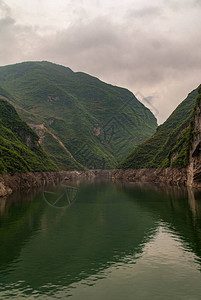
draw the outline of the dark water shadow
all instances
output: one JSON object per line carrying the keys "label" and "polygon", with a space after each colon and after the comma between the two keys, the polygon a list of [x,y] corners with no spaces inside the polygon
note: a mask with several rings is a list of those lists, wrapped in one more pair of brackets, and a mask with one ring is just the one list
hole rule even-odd
{"label": "dark water shadow", "polygon": [[[14,194],[1,203],[0,231],[0,283],[6,286],[20,280],[31,287],[31,290],[39,290],[41,294],[45,292],[45,287],[49,283],[56,286],[67,286],[96,274],[100,277],[104,270],[115,264],[120,264],[126,260],[134,263],[143,253],[144,246],[155,236],[160,222],[164,222],[180,237],[185,249],[194,253],[200,260],[201,256],[201,193],[192,190],[176,187],[172,188],[165,186],[103,183],[98,182],[77,184],[73,181],[67,185],[77,188],[76,199],[70,207],[66,206],[59,210],[49,205],[44,200],[43,189]],[[44,189],[58,194],[62,191],[62,187],[49,187]]]}

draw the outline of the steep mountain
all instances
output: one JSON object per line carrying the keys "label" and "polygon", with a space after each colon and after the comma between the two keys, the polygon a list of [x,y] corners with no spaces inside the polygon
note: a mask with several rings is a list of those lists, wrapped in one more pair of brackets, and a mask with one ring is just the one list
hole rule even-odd
{"label": "steep mountain", "polygon": [[156,117],[128,90],[107,84],[96,78],[80,72],[74,72],[70,69],[62,66],[43,61],[44,62],[28,62],[12,65],[0,67],[0,84],[2,88],[0,94],[10,99],[20,115],[40,136],[40,143],[45,151],[49,154],[52,160],[62,169],[68,169],[68,163],[66,160],[66,156],[84,165],[89,168],[112,168],[126,156],[127,156],[132,149],[152,135],[155,131],[157,126]]}
{"label": "steep mountain", "polygon": [[144,142],[135,148],[118,166],[118,168],[123,169],[127,169],[134,168],[132,169],[146,168],[169,167],[186,167],[189,163],[189,157],[190,149],[192,142],[192,137],[194,126],[192,125],[195,108],[196,100],[198,93],[199,88],[191,92],[187,97],[175,110],[170,116],[162,125],[158,127],[156,133]]}
{"label": "steep mountain", "polygon": [[58,170],[57,166],[53,163],[47,155],[42,149],[38,142],[38,136],[25,122],[21,120],[13,106],[9,104],[6,100],[0,97],[0,173],[17,172],[40,171],[53,171]]}
{"label": "steep mountain", "polygon": [[190,157],[190,161],[188,169],[188,185],[192,186],[193,185],[196,187],[200,187],[201,189],[201,85],[199,89],[199,94],[196,99],[196,103],[195,108],[193,113],[193,117],[191,123],[191,140]]}

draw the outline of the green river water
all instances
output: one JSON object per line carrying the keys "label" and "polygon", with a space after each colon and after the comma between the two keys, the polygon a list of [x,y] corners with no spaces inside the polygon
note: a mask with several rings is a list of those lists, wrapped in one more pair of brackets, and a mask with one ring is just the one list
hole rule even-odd
{"label": "green river water", "polygon": [[165,187],[128,185],[99,182],[99,183],[83,183],[79,185],[70,184],[56,188],[21,193],[15,194],[6,199],[0,199],[0,299],[61,299],[84,300],[121,300],[140,299],[163,300],[169,299],[196,300],[201,299],[201,194],[185,189]]}

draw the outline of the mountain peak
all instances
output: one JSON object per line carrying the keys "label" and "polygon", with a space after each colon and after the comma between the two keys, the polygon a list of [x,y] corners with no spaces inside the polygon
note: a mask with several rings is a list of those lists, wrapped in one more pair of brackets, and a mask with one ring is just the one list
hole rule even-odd
{"label": "mountain peak", "polygon": [[13,104],[22,118],[29,124],[36,125],[43,124],[47,131],[39,130],[38,135],[44,135],[42,146],[60,168],[68,168],[69,166],[66,160],[66,148],[72,155],[76,161],[89,168],[112,168],[137,145],[154,133],[157,126],[156,118],[129,90],[105,83],[97,78],[81,72],[74,72],[70,69],[66,67],[46,61],[41,61],[37,62],[26,62],[10,66],[0,67],[0,85],[5,92],[9,93],[11,99]]}

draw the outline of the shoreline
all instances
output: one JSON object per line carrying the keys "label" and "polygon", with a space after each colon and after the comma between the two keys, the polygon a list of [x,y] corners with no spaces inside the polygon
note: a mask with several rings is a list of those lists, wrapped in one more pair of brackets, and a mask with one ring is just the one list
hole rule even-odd
{"label": "shoreline", "polygon": [[98,176],[103,176],[106,180],[111,179],[112,170],[89,170],[85,171],[69,171],[47,172],[39,172],[17,173],[10,174],[8,173],[4,174],[0,174],[0,197],[4,197],[9,195],[16,191],[27,190],[34,188],[37,188],[49,185],[57,185],[63,181],[68,179],[71,181],[75,180],[79,182],[90,180],[94,180]]}
{"label": "shoreline", "polygon": [[0,197],[4,197],[9,195],[17,191],[24,190],[28,190],[34,188],[38,188],[43,186],[52,185],[56,185],[60,183],[65,180],[75,181],[75,179],[78,183],[82,182],[93,181],[97,179],[101,181],[110,181],[115,182],[120,181],[124,182],[145,183],[154,183],[165,184],[175,186],[183,186],[201,189],[201,182],[199,181],[194,182],[189,180],[189,168],[163,168],[147,169],[130,169],[124,170],[120,169],[104,170],[71,171],[45,172],[13,173],[15,174],[0,174]]}

